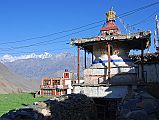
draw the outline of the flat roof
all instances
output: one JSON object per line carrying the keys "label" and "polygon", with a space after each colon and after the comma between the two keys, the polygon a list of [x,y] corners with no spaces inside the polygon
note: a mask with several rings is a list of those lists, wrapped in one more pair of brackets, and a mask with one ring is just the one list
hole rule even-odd
{"label": "flat roof", "polygon": [[129,49],[142,49],[142,45],[144,50],[146,48],[147,48],[149,43],[150,43],[151,32],[149,31],[144,31],[140,32],[127,34],[109,35],[103,36],[99,36],[87,38],[79,38],[71,39],[70,44],[75,46],[79,46],[89,51],[91,51],[92,44],[93,45],[99,43],[109,43],[113,45],[114,44],[119,44],[120,46],[124,46]]}
{"label": "flat roof", "polygon": [[[146,64],[152,64],[159,63],[159,53],[145,53],[143,56],[143,63]],[[129,57],[135,62],[133,63],[140,64],[141,64],[141,55],[129,55]]]}

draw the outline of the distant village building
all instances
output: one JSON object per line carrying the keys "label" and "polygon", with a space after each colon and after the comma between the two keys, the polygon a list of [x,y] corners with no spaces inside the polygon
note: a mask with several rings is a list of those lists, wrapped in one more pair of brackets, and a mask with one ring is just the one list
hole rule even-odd
{"label": "distant village building", "polygon": [[57,95],[71,94],[73,89],[72,85],[76,83],[78,81],[74,79],[74,73],[70,72],[67,70],[65,70],[64,74],[63,72],[63,77],[61,78],[46,78],[42,79],[42,82],[40,86],[40,95],[55,95],[59,96]]}

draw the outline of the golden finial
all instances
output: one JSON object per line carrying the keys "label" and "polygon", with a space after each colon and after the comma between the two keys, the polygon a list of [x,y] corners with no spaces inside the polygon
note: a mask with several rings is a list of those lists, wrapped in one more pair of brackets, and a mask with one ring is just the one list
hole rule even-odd
{"label": "golden finial", "polygon": [[116,13],[113,9],[113,7],[110,9],[111,10],[106,13],[107,18],[107,22],[111,21],[115,21],[116,15]]}

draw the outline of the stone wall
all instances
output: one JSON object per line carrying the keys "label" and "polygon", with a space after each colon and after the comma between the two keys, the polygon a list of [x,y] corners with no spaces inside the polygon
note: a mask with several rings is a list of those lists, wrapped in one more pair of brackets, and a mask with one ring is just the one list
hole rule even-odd
{"label": "stone wall", "polygon": [[135,89],[128,94],[126,96],[123,100],[122,102],[119,106],[118,111],[118,120],[158,120],[159,118],[159,101],[155,98],[149,94],[145,90],[140,87],[139,89]]}
{"label": "stone wall", "polygon": [[[159,84],[159,63],[153,63],[149,64],[144,64],[144,76],[146,81],[149,82],[158,82]],[[139,78],[141,79],[142,78],[141,75],[141,65],[139,65]]]}
{"label": "stone wall", "polygon": [[30,106],[13,111],[11,111],[1,116],[0,120],[96,120],[96,109],[94,101],[90,98],[89,99],[86,95],[78,94],[72,94],[68,95],[65,95],[58,97],[53,98],[43,102],[37,102]]}
{"label": "stone wall", "polygon": [[99,98],[97,97],[101,98],[99,97],[104,98],[124,98],[125,96],[128,92],[128,87],[126,86],[75,86],[74,89],[74,93],[81,93],[86,95],[90,97],[95,97]]}

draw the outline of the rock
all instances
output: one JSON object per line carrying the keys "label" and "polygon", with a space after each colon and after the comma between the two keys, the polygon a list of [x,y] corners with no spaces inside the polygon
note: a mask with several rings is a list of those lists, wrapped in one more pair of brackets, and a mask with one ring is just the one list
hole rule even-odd
{"label": "rock", "polygon": [[120,112],[120,113],[122,116],[122,118],[126,118],[126,115],[131,111],[128,109],[122,109]]}
{"label": "rock", "polygon": [[157,103],[152,99],[147,99],[143,101],[144,106],[144,110],[149,114],[150,114],[155,112],[157,108],[156,109]]}
{"label": "rock", "polygon": [[93,100],[85,95],[81,94],[71,94],[69,95],[65,95],[58,97],[53,98],[49,100],[42,102],[38,102],[34,103],[34,105],[29,106],[26,108],[22,108],[18,110],[12,111],[6,114],[1,117],[2,120],[97,120],[97,115],[95,104]]}
{"label": "rock", "polygon": [[143,110],[135,110],[137,111],[133,111],[129,112],[126,116],[126,119],[139,120],[148,120],[148,116],[146,112]]}
{"label": "rock", "polygon": [[38,105],[39,102],[34,102],[33,105]]}
{"label": "rock", "polygon": [[36,104],[40,107],[44,108],[48,105],[47,104],[43,102],[39,102]]}
{"label": "rock", "polygon": [[51,111],[46,109],[42,109],[41,114],[43,114],[45,116],[51,116]]}
{"label": "rock", "polygon": [[128,93],[131,95],[127,95],[130,97],[125,97],[125,99],[123,99],[123,101],[120,106],[119,110],[118,114],[119,112],[119,117],[117,118],[121,119],[125,119],[128,120],[126,119],[141,120],[155,120],[159,118],[159,101],[153,97],[145,91],[136,90],[136,92]]}
{"label": "rock", "polygon": [[3,120],[7,120],[5,119],[10,120],[45,120],[43,115],[39,113],[38,112],[38,111],[32,109],[24,108],[25,109],[20,109],[13,112],[10,112],[1,116],[1,119]]}
{"label": "rock", "polygon": [[142,102],[138,102],[140,103],[136,103],[136,107],[139,108],[143,109],[144,107],[144,103]]}

